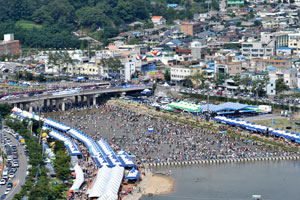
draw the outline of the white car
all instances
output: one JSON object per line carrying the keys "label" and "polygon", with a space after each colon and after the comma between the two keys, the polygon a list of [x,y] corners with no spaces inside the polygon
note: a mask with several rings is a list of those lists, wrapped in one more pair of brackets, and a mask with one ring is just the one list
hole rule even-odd
{"label": "white car", "polygon": [[6,180],[5,179],[1,179],[0,184],[1,185],[5,185],[6,184]]}
{"label": "white car", "polygon": [[4,194],[6,195],[10,193],[11,189],[12,188],[7,188]]}
{"label": "white car", "polygon": [[15,174],[14,173],[10,173],[9,176],[9,178],[11,178],[15,177]]}

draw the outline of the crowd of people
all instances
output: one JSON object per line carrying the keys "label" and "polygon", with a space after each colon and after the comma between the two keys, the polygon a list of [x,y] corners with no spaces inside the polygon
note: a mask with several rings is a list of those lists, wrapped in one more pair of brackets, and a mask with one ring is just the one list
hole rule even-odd
{"label": "crowd of people", "polygon": [[137,113],[122,107],[105,104],[94,108],[75,108],[66,112],[62,112],[56,113],[56,119],[62,122],[74,127],[91,136],[94,140],[100,140],[102,136],[106,141],[108,141],[115,151],[123,149],[128,153],[136,156],[136,161],[140,163],[145,163],[183,161],[201,160],[210,159],[245,158],[258,157],[267,157],[291,155],[292,153],[257,144],[253,141],[231,137],[217,130],[211,131],[204,129],[191,127],[190,125],[162,119],[154,118],[147,115]]}

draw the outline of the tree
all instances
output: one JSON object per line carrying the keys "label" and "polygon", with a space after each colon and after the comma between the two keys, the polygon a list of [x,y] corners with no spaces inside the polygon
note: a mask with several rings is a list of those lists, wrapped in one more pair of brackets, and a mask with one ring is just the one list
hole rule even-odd
{"label": "tree", "polygon": [[183,81],[183,86],[188,88],[192,88],[193,87],[193,83],[191,79],[191,77],[187,77],[189,76],[185,77],[185,79]]}
{"label": "tree", "polygon": [[11,108],[12,110],[13,106],[7,103],[1,103],[0,106],[0,117],[5,117],[9,115],[11,112]]}
{"label": "tree", "polygon": [[169,70],[166,70],[164,76],[165,81],[168,81],[168,83],[171,79]]}
{"label": "tree", "polygon": [[196,73],[191,76],[190,77],[191,80],[194,81],[196,86],[202,88],[204,88],[205,81],[208,79],[206,78],[204,72],[198,72]]}
{"label": "tree", "polygon": [[277,88],[275,88],[277,93],[280,93],[284,91],[289,90],[289,86],[285,83],[283,78],[280,78],[276,80],[275,85],[276,83],[275,87]]}

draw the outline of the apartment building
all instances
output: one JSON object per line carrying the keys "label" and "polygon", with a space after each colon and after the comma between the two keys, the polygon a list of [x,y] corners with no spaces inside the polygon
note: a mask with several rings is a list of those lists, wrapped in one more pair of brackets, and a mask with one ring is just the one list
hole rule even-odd
{"label": "apartment building", "polygon": [[273,70],[270,70],[269,72],[269,76],[270,80],[275,80],[282,78],[284,80],[285,84],[289,86],[291,88],[296,88],[298,84],[298,79],[297,74],[298,76],[298,70],[295,68],[277,68]]}
{"label": "apartment building", "polygon": [[0,41],[0,56],[5,55],[9,55],[11,56],[20,54],[20,44],[19,40],[14,40],[14,34],[5,34],[4,36],[4,40],[2,41]]}
{"label": "apartment building", "polygon": [[242,55],[247,59],[258,58],[262,58],[275,55],[274,54],[274,42],[266,43],[264,43],[260,41],[255,41],[251,42],[242,42]]}
{"label": "apartment building", "polygon": [[199,22],[186,21],[182,21],[181,24],[181,32],[185,34],[183,35],[189,35],[193,36],[201,32],[202,28],[201,23]]}
{"label": "apartment building", "polygon": [[291,48],[295,49],[294,50],[295,55],[296,54],[300,53],[300,33],[292,33],[294,34],[290,34],[288,35],[289,39],[288,47]]}

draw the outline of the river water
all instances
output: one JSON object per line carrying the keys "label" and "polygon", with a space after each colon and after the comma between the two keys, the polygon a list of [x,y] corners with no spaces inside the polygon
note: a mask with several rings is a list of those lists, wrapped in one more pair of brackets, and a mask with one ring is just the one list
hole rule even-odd
{"label": "river water", "polygon": [[143,197],[142,200],[178,200],[176,199],[188,200],[252,200],[252,195],[257,194],[262,195],[262,200],[300,200],[300,161],[278,161],[276,162],[237,163],[231,163],[215,165],[197,165],[182,167],[173,167],[157,169],[153,170],[163,170],[165,171],[169,169],[172,171],[172,176],[176,181],[175,189],[173,193],[166,195],[147,197]]}

